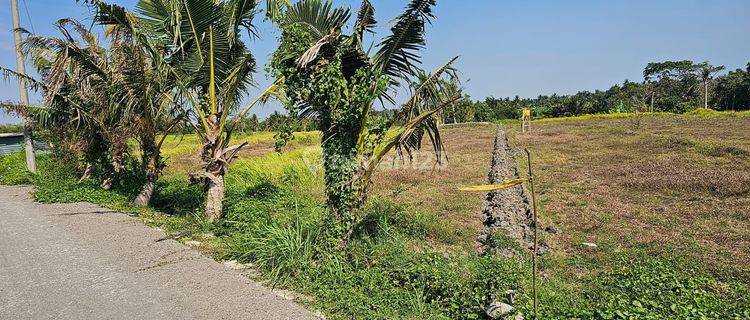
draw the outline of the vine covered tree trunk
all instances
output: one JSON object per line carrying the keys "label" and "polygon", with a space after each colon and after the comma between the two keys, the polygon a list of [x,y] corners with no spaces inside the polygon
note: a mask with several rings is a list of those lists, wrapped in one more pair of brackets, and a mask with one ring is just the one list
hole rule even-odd
{"label": "vine covered tree trunk", "polygon": [[357,138],[354,132],[337,132],[328,131],[324,135],[322,143],[327,202],[327,206],[332,214],[333,221],[329,224],[331,236],[341,239],[355,222],[354,210],[356,210],[358,185],[356,178],[359,167],[357,159]]}
{"label": "vine covered tree trunk", "polygon": [[347,108],[357,109],[355,107],[345,106],[336,106],[337,112],[328,113],[338,118],[327,118],[322,120],[322,127],[328,129],[324,131],[322,139],[322,148],[324,171],[326,202],[330,214],[326,226],[329,239],[338,241],[338,249],[343,249],[358,221],[357,212],[362,202],[360,192],[364,191],[361,184],[361,169],[358,148],[359,133],[362,120],[357,112],[353,110],[341,110]]}

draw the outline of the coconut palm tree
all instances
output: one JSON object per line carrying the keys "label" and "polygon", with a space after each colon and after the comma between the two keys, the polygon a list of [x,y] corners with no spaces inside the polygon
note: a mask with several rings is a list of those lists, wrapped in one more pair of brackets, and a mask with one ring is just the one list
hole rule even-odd
{"label": "coconut palm tree", "polygon": [[139,205],[147,205],[151,197],[155,183],[163,167],[160,149],[165,138],[182,118],[180,111],[172,97],[176,87],[174,79],[165,70],[162,59],[152,59],[151,48],[141,45],[138,35],[124,26],[113,26],[106,29],[105,35],[109,42],[106,47],[99,45],[97,38],[90,30],[75,20],[63,19],[56,24],[62,35],[60,39],[34,35],[28,37],[23,47],[30,55],[43,78],[41,82],[32,82],[44,91],[45,109],[37,109],[40,115],[36,118],[60,139],[74,139],[65,145],[84,145],[86,165],[82,179],[86,179],[92,172],[96,164],[101,164],[102,155],[109,155],[112,172],[102,183],[102,187],[109,188],[116,174],[122,170],[123,159],[128,151],[128,140],[135,139],[139,142],[142,166],[146,176],[144,186],[134,202]]}
{"label": "coconut palm tree", "polygon": [[726,68],[723,66],[714,66],[710,64],[706,61],[695,65],[696,70],[702,82],[704,91],[704,108],[708,108],[708,99],[709,83],[715,74],[721,72]]}
{"label": "coconut palm tree", "polygon": [[[422,137],[429,136],[437,161],[443,161],[444,152],[435,114],[442,108],[459,98],[460,94],[446,90],[445,81],[439,81],[444,74],[453,72],[452,64],[457,57],[453,58],[433,72],[419,74],[420,52],[425,46],[425,26],[434,18],[433,11],[435,0],[412,0],[393,22],[390,33],[377,44],[375,53],[371,55],[364,37],[373,32],[376,23],[373,5],[367,0],[363,1],[349,35],[344,33],[344,28],[352,15],[348,9],[334,7],[330,1],[304,0],[286,6],[283,15],[276,21],[282,31],[281,44],[273,56],[272,67],[276,76],[283,79],[288,102],[286,106],[292,116],[311,116],[318,120],[324,129],[322,141],[326,189],[327,205],[332,214],[327,229],[331,238],[339,238],[339,246],[343,247],[362,218],[357,211],[366,199],[372,175],[386,154],[394,149],[398,155],[408,154],[421,147]],[[401,106],[393,116],[384,118],[371,116],[376,101]],[[397,104],[392,91],[401,85],[411,83],[411,97],[402,103]]]}
{"label": "coconut palm tree", "polygon": [[240,104],[248,88],[253,84],[252,74],[255,70],[255,59],[241,39],[242,32],[246,31],[251,37],[255,36],[253,23],[257,3],[253,0],[140,0],[137,5],[137,13],[127,12],[123,8],[96,0],[89,0],[97,9],[97,20],[103,24],[120,26],[127,29],[151,51],[152,59],[164,61],[164,67],[177,84],[176,96],[189,106],[191,124],[202,142],[201,157],[203,165],[202,180],[205,184],[206,196],[205,215],[211,222],[221,217],[224,188],[224,177],[231,163],[247,142],[230,147],[233,123],[228,117],[233,112],[246,113],[250,107],[276,93],[276,84],[270,87],[248,105],[241,109]]}
{"label": "coconut palm tree", "polygon": [[116,93],[121,83],[121,77],[117,76],[117,72],[126,61],[116,58],[113,50],[100,46],[96,36],[80,23],[70,19],[61,19],[54,24],[62,36],[57,38],[34,35],[28,35],[22,44],[23,51],[30,56],[43,80],[39,80],[4,69],[6,74],[27,79],[31,84],[33,89],[42,90],[45,108],[31,108],[26,112],[35,113],[37,120],[63,140],[77,146],[82,151],[88,168],[92,168],[95,164],[104,167],[109,167],[109,175],[102,184],[107,189],[115,176],[122,168],[122,160],[127,152],[127,140],[133,130],[127,122],[127,112],[123,109]]}

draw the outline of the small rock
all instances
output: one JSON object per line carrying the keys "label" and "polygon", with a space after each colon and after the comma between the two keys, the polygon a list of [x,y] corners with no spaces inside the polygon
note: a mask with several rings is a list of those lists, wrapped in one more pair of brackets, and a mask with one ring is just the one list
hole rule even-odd
{"label": "small rock", "polygon": [[510,318],[507,319],[509,320],[524,320],[524,318],[522,314],[520,313],[516,314],[512,319]]}
{"label": "small rock", "polygon": [[488,316],[493,319],[499,319],[504,316],[508,315],[512,312],[514,308],[509,304],[501,302],[496,302],[491,303],[485,310]]}
{"label": "small rock", "polygon": [[488,235],[486,234],[480,234],[477,238],[477,240],[478,242],[483,244],[487,242],[488,238]]}
{"label": "small rock", "polygon": [[584,242],[580,244],[584,246],[586,247],[593,248],[599,247],[594,243]]}
{"label": "small rock", "polygon": [[201,246],[202,243],[200,241],[190,240],[189,240],[184,243],[184,244],[188,246],[194,247],[198,247]]}
{"label": "small rock", "polygon": [[553,226],[552,225],[545,227],[544,231],[551,234],[558,234],[559,230]]}
{"label": "small rock", "polygon": [[224,261],[223,264],[228,268],[234,270],[243,270],[249,267],[247,267],[247,266],[234,260],[227,260],[229,261]]}

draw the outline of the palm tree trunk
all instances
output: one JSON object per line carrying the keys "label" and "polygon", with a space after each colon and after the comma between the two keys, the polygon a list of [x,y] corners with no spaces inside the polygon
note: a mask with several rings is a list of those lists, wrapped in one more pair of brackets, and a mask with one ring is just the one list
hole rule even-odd
{"label": "palm tree trunk", "polygon": [[708,108],[707,102],[708,98],[708,81],[704,81],[704,108]]}
{"label": "palm tree trunk", "polygon": [[134,205],[141,206],[148,206],[152,197],[158,177],[160,176],[162,167],[160,149],[156,142],[156,134],[152,127],[145,127],[142,132],[141,143],[142,158],[143,168],[146,174],[146,180],[139,194],[134,201]]}
{"label": "palm tree trunk", "polygon": [[653,93],[651,94],[650,105],[650,112],[654,112],[654,105],[655,93]]}
{"label": "palm tree trunk", "polygon": [[146,170],[146,181],[142,187],[140,192],[134,201],[134,205],[141,206],[148,206],[152,197],[155,188],[156,182],[161,172],[159,162],[160,155],[152,155],[148,162]]}
{"label": "palm tree trunk", "polygon": [[139,206],[144,206],[142,207],[148,206],[153,195],[155,184],[153,181],[147,181],[142,188],[140,192],[133,202],[134,205]]}
{"label": "palm tree trunk", "polygon": [[112,165],[113,169],[113,173],[112,171],[103,182],[102,181],[101,187],[106,190],[110,190],[111,188],[116,175],[118,175],[122,170],[123,166],[121,160],[121,156],[119,155],[113,155]]}
{"label": "palm tree trunk", "polygon": [[207,177],[206,186],[205,218],[210,222],[214,222],[220,219],[222,215],[224,194],[225,190],[224,177],[221,173],[218,175],[211,175]]}
{"label": "palm tree trunk", "polygon": [[205,180],[205,187],[206,195],[204,216],[208,221],[213,222],[218,220],[222,217],[223,201],[225,188],[224,181],[224,176],[226,172],[226,162],[223,163],[221,153],[223,152],[219,141],[221,135],[217,121],[218,117],[215,115],[209,116],[209,132],[206,136],[202,146],[201,158],[203,163]]}

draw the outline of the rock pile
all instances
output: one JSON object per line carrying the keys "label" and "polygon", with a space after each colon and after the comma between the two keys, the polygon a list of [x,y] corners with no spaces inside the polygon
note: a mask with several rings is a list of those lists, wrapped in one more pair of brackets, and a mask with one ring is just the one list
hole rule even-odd
{"label": "rock pile", "polygon": [[[504,256],[512,256],[517,254],[510,242],[514,242],[524,249],[531,249],[533,245],[533,224],[530,197],[528,192],[522,184],[513,187],[488,193],[485,203],[483,228],[478,238],[481,251],[488,254],[494,253]],[[504,130],[500,127],[496,135],[488,179],[490,184],[495,184],[507,179],[514,179],[519,177],[513,150],[510,146]]]}

